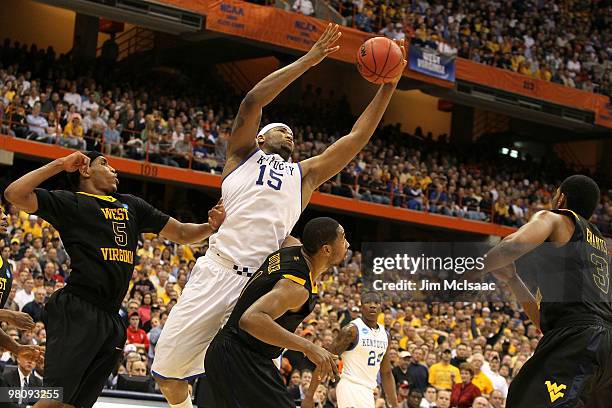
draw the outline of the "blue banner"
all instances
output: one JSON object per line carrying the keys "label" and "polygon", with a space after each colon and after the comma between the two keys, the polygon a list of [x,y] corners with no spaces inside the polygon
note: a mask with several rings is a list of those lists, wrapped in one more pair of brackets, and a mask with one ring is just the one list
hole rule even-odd
{"label": "blue banner", "polygon": [[409,52],[409,69],[433,77],[448,81],[455,82],[455,55],[444,55],[432,49],[419,47],[415,45],[410,45]]}

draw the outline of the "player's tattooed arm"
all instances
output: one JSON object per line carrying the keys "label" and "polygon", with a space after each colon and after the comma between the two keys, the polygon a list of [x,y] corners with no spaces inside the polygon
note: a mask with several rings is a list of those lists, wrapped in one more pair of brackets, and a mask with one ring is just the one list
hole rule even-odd
{"label": "player's tattooed arm", "polygon": [[389,405],[393,408],[397,408],[398,407],[394,375],[393,377],[391,363],[389,360],[389,345],[381,362],[380,370],[383,389],[387,400]]}
{"label": "player's tattooed arm", "polygon": [[227,162],[224,175],[234,169],[241,161],[236,162],[235,158],[244,158],[256,148],[256,135],[260,124],[262,109],[276,98],[281,92],[313,66],[317,64],[330,54],[340,49],[336,44],[341,35],[338,24],[334,25],[330,23],[319,39],[309,52],[294,62],[266,76],[247,93],[240,105],[233,127],[227,150]]}
{"label": "player's tattooed arm", "polygon": [[329,351],[336,355],[340,355],[354,345],[358,338],[358,332],[357,328],[354,324],[350,323],[342,329],[335,340],[332,344]]}
{"label": "player's tattooed arm", "polygon": [[[349,134],[341,138],[335,142],[319,155],[306,160],[301,163],[303,178],[303,196],[304,204],[308,202],[312,193],[315,189],[338,173],[353,160],[369,141],[379,124],[401,77],[401,74],[391,82],[381,85],[375,96],[354,124]],[[406,66],[406,48],[402,39],[398,44],[404,56],[402,64]]]}

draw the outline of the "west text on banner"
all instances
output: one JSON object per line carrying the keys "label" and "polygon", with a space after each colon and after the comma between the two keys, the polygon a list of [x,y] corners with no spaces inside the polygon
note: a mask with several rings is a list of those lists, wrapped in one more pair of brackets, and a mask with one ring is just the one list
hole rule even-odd
{"label": "west text on banner", "polygon": [[411,44],[409,51],[409,69],[429,76],[448,81],[455,82],[455,56],[441,54],[437,51],[432,49]]}

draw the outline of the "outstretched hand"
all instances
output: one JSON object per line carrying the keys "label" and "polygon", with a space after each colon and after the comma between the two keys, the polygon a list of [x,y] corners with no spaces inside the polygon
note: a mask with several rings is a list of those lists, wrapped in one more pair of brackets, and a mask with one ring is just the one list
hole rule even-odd
{"label": "outstretched hand", "polygon": [[402,51],[403,59],[401,63],[402,65],[402,69],[399,74],[396,78],[389,82],[393,85],[397,85],[397,84],[400,80],[402,77],[405,68],[407,64],[407,53],[405,45],[405,41],[406,40],[403,39],[399,40],[394,40],[396,44],[400,47],[401,51]]}
{"label": "outstretched hand", "polygon": [[305,58],[311,67],[318,64],[329,55],[340,49],[340,45],[334,45],[343,34],[339,31],[339,25],[335,24],[329,23],[327,27],[321,36],[305,56]]}

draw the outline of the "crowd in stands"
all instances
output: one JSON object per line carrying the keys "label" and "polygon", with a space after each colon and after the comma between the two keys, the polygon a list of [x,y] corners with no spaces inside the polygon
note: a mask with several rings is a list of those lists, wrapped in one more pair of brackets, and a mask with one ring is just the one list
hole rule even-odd
{"label": "crowd in stands", "polygon": [[[0,70],[0,124],[2,132],[19,137],[81,149],[98,150],[104,153],[173,166],[217,173],[222,171],[229,132],[239,99],[226,91],[213,93],[209,87],[199,95],[192,90],[178,88],[174,83],[168,87],[134,87],[122,82],[100,83],[90,77],[78,76],[74,71],[74,64],[67,55],[56,59],[52,49],[43,50],[6,42],[0,50],[2,66]],[[537,210],[550,208],[555,186],[564,174],[554,177],[549,172],[550,163],[539,164],[501,157],[496,150],[485,156],[486,145],[462,150],[448,143],[445,134],[434,141],[419,128],[411,135],[402,134],[398,126],[388,125],[378,130],[373,140],[354,161],[337,176],[321,187],[323,192],[416,210],[519,227]],[[319,153],[351,127],[354,119],[346,98],[307,86],[298,104],[274,106],[266,110],[262,123],[282,119],[293,127],[296,146],[292,160],[297,161]],[[593,220],[605,234],[612,232],[612,201],[609,192],[605,192]]]}
{"label": "crowd in stands", "polygon": [[[98,149],[107,153],[138,159],[146,158],[164,164],[217,172],[222,169],[228,131],[239,100],[220,93],[179,91],[175,81],[171,89],[149,85],[146,89],[122,82],[95,81],[95,73],[78,73],[69,55],[56,58],[52,49],[44,51],[8,43],[0,51],[0,120],[5,134],[79,148]],[[516,304],[465,302],[427,304],[387,298],[379,318],[391,335],[390,358],[402,408],[449,407],[502,408],[509,383],[533,352],[541,335]],[[501,163],[499,157],[475,159],[444,141],[434,142],[419,129],[409,138],[395,126],[381,127],[372,143],[341,173],[322,187],[322,191],[379,203],[461,217],[520,225],[538,208],[549,208],[553,184],[531,179],[529,162]],[[127,327],[127,342],[120,363],[108,380],[107,388],[124,389],[137,386],[155,393],[156,388],[149,371],[161,329],[187,282],[196,258],[204,254],[207,248],[175,245],[151,235],[141,236],[133,276],[120,313]],[[53,292],[61,288],[70,274],[70,260],[55,229],[45,221],[6,205],[10,225],[8,236],[0,239],[1,256],[11,267],[15,279],[6,308],[28,312],[37,323],[35,330],[22,332],[3,324],[3,329],[22,344],[44,344],[46,335],[41,319],[42,306]],[[297,334],[328,347],[345,324],[359,316],[362,262],[361,253],[350,251],[344,263],[328,272],[321,283],[319,304],[299,329]],[[274,106],[270,112],[294,125],[296,145],[294,161],[319,152],[349,128],[353,122],[346,99],[307,87],[298,109],[292,106]],[[287,352],[280,367],[290,392],[299,400],[310,383],[313,366],[302,354]],[[316,396],[318,407],[336,408],[334,386],[321,386]],[[15,362],[6,351],[0,355],[0,366],[17,363],[23,372],[33,371],[31,362]],[[612,214],[610,198],[606,196],[597,214],[609,225]],[[381,388],[375,391],[377,407],[385,407]],[[44,376],[44,366],[39,366],[34,375]]]}
{"label": "crowd in stands", "polygon": [[413,42],[428,46],[445,54],[454,54],[467,59],[520,73],[531,77],[554,82],[570,87],[612,96],[612,5],[609,1],[587,0],[576,1],[570,0],[481,0],[475,1],[449,0],[330,0],[330,4],[348,21],[348,25],[370,33],[376,33],[394,39],[411,38]]}
{"label": "crowd in stands", "polygon": [[[441,303],[429,304],[386,298],[379,320],[390,333],[391,345],[389,355],[402,407],[471,407],[478,396],[486,396],[486,407],[501,408],[510,382],[534,350],[541,335],[514,303]],[[194,247],[173,244],[153,235],[143,234],[139,242],[134,272],[120,312],[127,328],[127,339],[122,359],[106,384],[108,389],[158,392],[149,373],[157,341],[170,311],[180,297],[196,259],[205,253],[207,245]],[[0,239],[0,252],[4,262],[9,264],[15,277],[6,308],[26,312],[35,320],[36,326],[32,331],[22,332],[3,323],[3,329],[20,343],[44,345],[46,337],[42,316],[43,306],[53,292],[63,287],[70,274],[70,259],[55,229],[41,218],[21,212],[8,204],[4,206],[9,217],[8,235]],[[341,328],[359,315],[359,302],[362,285],[362,258],[359,251],[350,251],[342,265],[331,270],[321,279],[319,304],[298,330],[298,334],[320,345],[330,346]],[[302,399],[311,379],[313,364],[300,353],[286,352],[283,358],[281,372],[290,391],[297,401]],[[13,369],[4,366],[16,364],[24,374],[43,378],[44,365],[34,367],[32,362],[12,360],[10,353],[0,351],[0,366],[9,376]],[[328,387],[322,385],[316,395],[321,407],[336,407],[334,384]],[[384,397],[377,388],[377,407],[384,407]]]}

